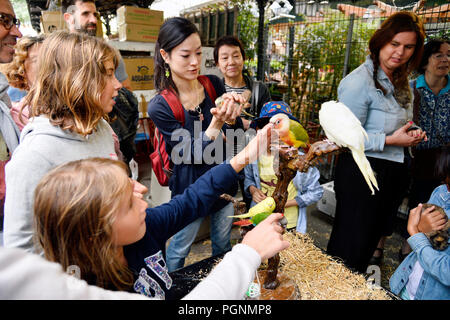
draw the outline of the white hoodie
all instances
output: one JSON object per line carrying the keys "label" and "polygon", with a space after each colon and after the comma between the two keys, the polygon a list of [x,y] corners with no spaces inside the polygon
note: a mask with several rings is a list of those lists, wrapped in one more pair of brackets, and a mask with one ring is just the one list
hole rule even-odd
{"label": "white hoodie", "polygon": [[117,159],[112,136],[112,130],[108,123],[102,119],[99,123],[95,132],[86,137],[71,132],[50,124],[49,119],[43,115],[30,120],[21,133],[19,145],[14,152],[10,161],[6,166],[5,174],[6,178],[6,193],[4,213],[4,247],[19,247],[31,252],[40,253],[40,249],[34,247],[33,238],[33,200],[35,187],[46,173],[58,165],[75,160],[93,157],[100,157]]}

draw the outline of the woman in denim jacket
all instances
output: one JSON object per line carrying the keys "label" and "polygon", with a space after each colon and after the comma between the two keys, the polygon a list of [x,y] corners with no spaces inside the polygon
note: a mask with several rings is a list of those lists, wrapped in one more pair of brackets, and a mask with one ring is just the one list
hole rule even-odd
{"label": "woman in denim jacket", "polygon": [[420,62],[423,49],[424,35],[423,25],[415,14],[408,12],[399,12],[390,16],[373,35],[369,42],[370,53],[365,62],[342,80],[338,88],[338,100],[348,106],[360,121],[369,136],[365,143],[365,153],[374,171],[380,189],[373,196],[350,153],[340,154],[337,162],[335,179],[336,211],[333,227],[327,249],[329,254],[343,259],[347,266],[360,272],[365,272],[371,257],[381,237],[392,234],[394,218],[407,186],[407,172],[404,163],[404,147],[415,146],[427,136],[420,130],[411,130],[411,103],[412,97],[408,82],[408,75]]}
{"label": "woman in denim jacket", "polygon": [[[421,215],[421,204],[411,211],[408,223],[408,231],[411,236],[407,240],[413,250],[405,259],[396,270],[390,280],[390,287],[392,292],[398,295],[403,299],[414,300],[450,299],[450,246],[443,251],[433,249],[427,237],[421,231],[425,231],[438,230],[441,225],[446,222],[440,216],[436,216],[432,224],[425,225],[422,220],[426,220],[428,211],[432,211],[432,208],[427,209]],[[450,156],[449,147],[448,145],[438,161],[438,170],[445,178],[445,183],[437,187],[433,192],[428,203],[443,207],[448,218],[450,211]]]}

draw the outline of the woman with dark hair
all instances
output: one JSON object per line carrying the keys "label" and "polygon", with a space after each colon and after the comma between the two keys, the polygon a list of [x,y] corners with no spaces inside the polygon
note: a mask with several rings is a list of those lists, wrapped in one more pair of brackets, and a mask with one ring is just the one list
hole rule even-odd
{"label": "woman with dark hair", "polygon": [[[240,40],[234,36],[224,36],[217,41],[214,50],[213,54],[216,65],[224,76],[223,81],[227,92],[233,92],[242,93],[249,89],[251,93],[248,101],[250,106],[244,110],[256,119],[259,116],[262,106],[271,99],[270,92],[268,88],[262,82],[253,80],[244,69],[244,64],[246,57],[244,48]],[[244,127],[247,129],[252,118],[244,115]]]}
{"label": "woman with dark hair", "polygon": [[[370,53],[365,62],[342,80],[338,88],[338,100],[348,106],[361,122],[368,135],[365,145],[365,153],[375,174],[380,189],[373,196],[351,155],[345,153],[340,155],[336,168],[335,182],[336,210],[333,227],[327,249],[329,254],[339,257],[350,267],[360,272],[365,272],[379,240],[392,233],[394,218],[407,186],[407,173],[404,161],[404,147],[415,146],[426,137],[425,132],[418,130],[412,130],[411,111],[411,95],[408,83],[408,74],[419,64],[423,50],[424,32],[423,25],[416,15],[408,12],[399,12],[390,16],[373,35],[369,42]],[[381,258],[383,248],[379,246],[378,253]]]}
{"label": "woman with dark hair", "polygon": [[[242,118],[244,129],[249,129],[251,121],[259,116],[263,105],[271,100],[270,91],[262,82],[253,80],[244,69],[244,62],[246,58],[244,47],[239,39],[234,36],[228,35],[219,39],[216,43],[213,54],[216,65],[222,73],[224,77],[222,80],[225,87],[226,92],[235,92],[244,95],[248,102],[245,107]],[[251,195],[244,189],[244,176],[240,176],[239,184],[242,193],[245,204],[249,210],[252,199]],[[234,142],[235,147],[234,154],[236,154],[244,147],[245,141],[240,141],[236,138]]]}
{"label": "woman with dark hair", "polygon": [[[180,194],[208,170],[225,160],[225,143],[221,133],[228,129],[243,128],[240,116],[244,99],[240,94],[226,92],[222,82],[217,76],[199,76],[202,51],[200,35],[194,24],[183,18],[177,17],[166,20],[160,29],[155,49],[155,86],[158,93],[148,104],[148,114],[163,137],[167,152],[173,163],[172,174],[169,180],[169,186],[172,197]],[[212,208],[211,228],[212,254],[218,255],[231,249],[230,239],[232,222],[227,216],[233,215],[233,206],[224,200],[218,200]],[[172,237],[167,251],[166,260],[169,272],[183,267],[185,258],[188,253],[204,218],[199,218]],[[178,119],[166,98],[170,96],[175,98],[182,107],[182,121]],[[199,81],[200,77],[213,88],[216,97],[223,97],[223,103],[216,107],[215,98],[210,96],[211,92]],[[233,196],[237,190],[237,183],[227,193]]]}
{"label": "woman with dark hair", "polygon": [[[414,94],[413,115],[413,120],[423,130],[427,132],[427,140],[418,144],[413,151],[414,157],[411,164],[411,173],[412,181],[409,199],[409,208],[415,208],[420,203],[425,202],[429,197],[431,193],[440,183],[439,178],[435,175],[433,171],[440,148],[450,142],[450,83],[449,79],[450,55],[450,42],[447,40],[439,40],[435,39],[428,42],[424,47],[424,51],[423,56],[418,68],[419,76],[418,78],[410,82]],[[404,238],[402,249],[399,254],[401,261],[405,258],[411,250],[406,240],[408,235],[405,229],[403,234]]]}

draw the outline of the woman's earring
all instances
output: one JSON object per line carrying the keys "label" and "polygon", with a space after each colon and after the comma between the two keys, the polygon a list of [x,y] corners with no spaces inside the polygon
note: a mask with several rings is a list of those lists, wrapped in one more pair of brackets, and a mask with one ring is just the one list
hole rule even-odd
{"label": "woman's earring", "polygon": [[165,77],[168,78],[170,77],[170,69],[168,65],[169,64],[165,64]]}

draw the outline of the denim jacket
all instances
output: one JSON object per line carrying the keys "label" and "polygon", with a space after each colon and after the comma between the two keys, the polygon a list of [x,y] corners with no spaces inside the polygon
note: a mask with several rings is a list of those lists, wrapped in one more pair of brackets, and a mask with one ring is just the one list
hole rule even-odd
{"label": "denim jacket", "polygon": [[378,81],[387,91],[385,96],[381,90],[376,88],[373,79],[373,63],[369,56],[365,62],[344,78],[340,83],[338,89],[338,100],[346,105],[355,115],[360,121],[368,135],[369,139],[365,141],[365,152],[366,156],[398,162],[402,163],[404,158],[404,148],[399,146],[385,145],[385,140],[386,136],[391,134],[412,119],[412,106],[407,109],[401,107],[393,96],[394,88],[388,77],[381,68],[378,68]]}
{"label": "denim jacket", "polygon": [[[422,233],[418,233],[408,238],[408,242],[413,250],[400,265],[396,270],[390,279],[390,287],[392,292],[398,295],[408,282],[409,276],[416,262],[419,262],[424,271],[415,295],[416,300],[450,300],[450,245],[445,251],[440,251],[433,249],[427,237]],[[446,185],[441,185],[434,190],[428,202],[434,204],[441,206],[449,217],[450,211],[450,193],[447,189]]]}
{"label": "denim jacket", "polygon": [[[296,231],[303,233],[306,233],[306,207],[320,200],[323,194],[323,188],[319,182],[320,174],[317,168],[312,167],[305,173],[298,172],[294,178],[293,182],[297,192],[295,199],[299,208]],[[261,190],[260,175],[259,177],[258,160],[244,167],[245,176],[244,185],[244,189],[250,199],[251,197],[248,188],[252,185]],[[251,207],[257,204],[252,200]]]}

